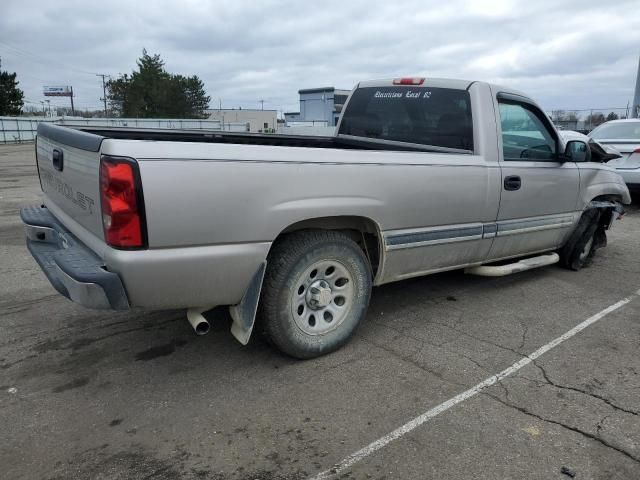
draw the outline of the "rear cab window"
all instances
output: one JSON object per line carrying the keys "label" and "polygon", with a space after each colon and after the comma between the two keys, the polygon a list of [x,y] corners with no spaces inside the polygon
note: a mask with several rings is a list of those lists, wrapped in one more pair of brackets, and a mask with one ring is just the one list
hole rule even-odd
{"label": "rear cab window", "polygon": [[468,91],[459,89],[420,87],[363,87],[355,90],[351,97],[344,113],[338,134],[439,147],[473,151],[473,129],[470,96]]}

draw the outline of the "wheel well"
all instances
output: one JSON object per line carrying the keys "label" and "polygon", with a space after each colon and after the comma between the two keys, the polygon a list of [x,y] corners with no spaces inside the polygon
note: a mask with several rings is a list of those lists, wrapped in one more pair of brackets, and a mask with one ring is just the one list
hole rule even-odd
{"label": "wheel well", "polygon": [[360,247],[369,261],[375,279],[381,264],[382,239],[378,225],[372,220],[366,217],[356,216],[331,216],[329,217],[321,217],[309,219],[294,223],[286,228],[279,234],[274,243],[284,235],[297,231],[312,229],[338,230],[350,236]]}
{"label": "wheel well", "polygon": [[622,202],[622,198],[620,195],[616,194],[604,194],[606,195],[601,195],[596,197],[592,199],[592,202],[597,201],[607,201],[618,202]]}
{"label": "wheel well", "polygon": [[[602,214],[600,215],[599,222],[600,226],[604,227],[608,226],[611,220],[615,207],[614,205],[608,206],[602,205],[595,208],[601,209]],[[588,205],[592,205],[599,202],[606,203],[611,203],[613,204],[622,202],[621,196],[616,194],[606,194],[595,197]]]}

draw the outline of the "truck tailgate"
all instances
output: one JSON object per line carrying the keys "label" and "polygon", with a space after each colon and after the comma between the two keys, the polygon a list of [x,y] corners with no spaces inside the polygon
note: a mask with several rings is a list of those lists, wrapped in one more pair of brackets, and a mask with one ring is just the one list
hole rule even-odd
{"label": "truck tailgate", "polygon": [[[99,171],[100,167],[100,148],[103,137],[81,131],[59,126],[41,123],[38,128],[36,143],[36,160],[42,188],[45,195],[45,204],[51,208],[56,207],[61,210],[73,220],[100,239],[104,239],[100,205]],[[74,225],[67,225],[72,230]]]}

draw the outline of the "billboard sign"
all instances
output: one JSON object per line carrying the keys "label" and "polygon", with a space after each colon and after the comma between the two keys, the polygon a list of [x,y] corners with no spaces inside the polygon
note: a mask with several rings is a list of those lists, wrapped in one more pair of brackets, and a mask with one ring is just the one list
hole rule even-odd
{"label": "billboard sign", "polygon": [[43,86],[43,92],[44,96],[54,96],[71,97],[72,95],[70,86]]}

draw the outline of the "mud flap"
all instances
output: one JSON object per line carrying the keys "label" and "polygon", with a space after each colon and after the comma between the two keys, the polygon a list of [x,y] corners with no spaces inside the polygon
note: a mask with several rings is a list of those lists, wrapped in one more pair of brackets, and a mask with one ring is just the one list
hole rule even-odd
{"label": "mud flap", "polygon": [[249,341],[254,326],[256,313],[261,291],[262,284],[266,268],[266,260],[260,266],[254,275],[242,299],[239,304],[230,306],[229,311],[233,321],[231,328],[231,333],[242,345],[246,345]]}

